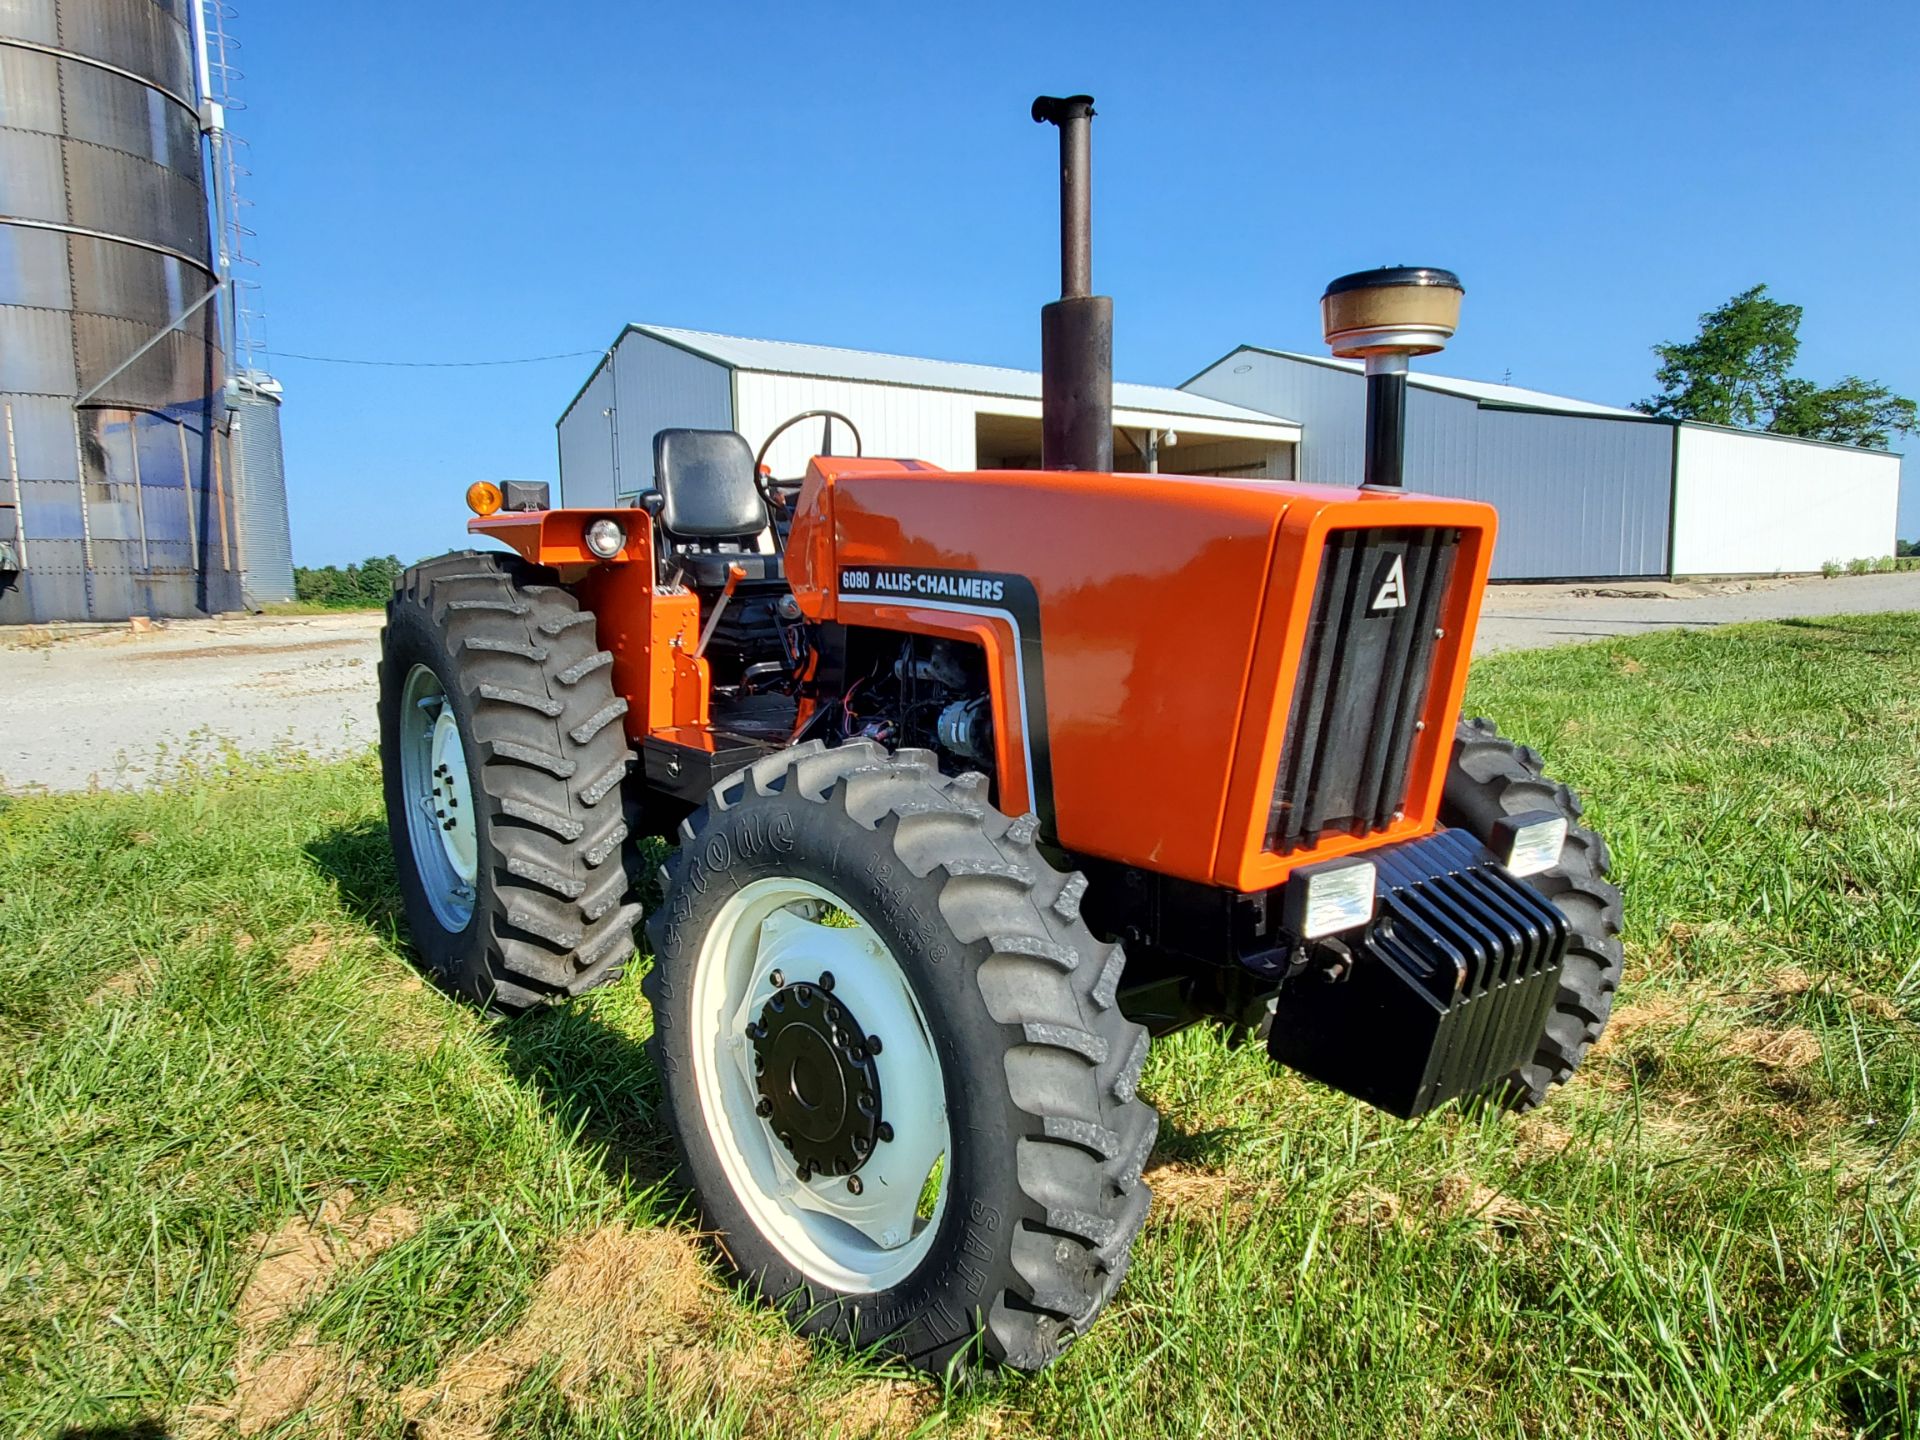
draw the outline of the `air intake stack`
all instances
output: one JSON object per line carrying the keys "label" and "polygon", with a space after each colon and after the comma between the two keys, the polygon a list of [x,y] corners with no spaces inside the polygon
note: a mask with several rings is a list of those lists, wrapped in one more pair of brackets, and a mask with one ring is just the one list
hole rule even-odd
{"label": "air intake stack", "polygon": [[1036,97],[1030,112],[1037,123],[1052,123],[1059,129],[1061,188],[1061,298],[1042,308],[1043,467],[1050,470],[1112,471],[1113,465],[1112,412],[1112,298],[1092,294],[1090,122],[1094,115],[1092,96]]}
{"label": "air intake stack", "polygon": [[1403,482],[1406,388],[1410,357],[1439,352],[1457,329],[1463,289],[1456,275],[1444,269],[1405,266],[1380,268],[1341,276],[1328,286],[1322,297],[1323,329],[1327,343],[1337,357],[1363,359],[1367,378],[1366,485],[1398,489]]}

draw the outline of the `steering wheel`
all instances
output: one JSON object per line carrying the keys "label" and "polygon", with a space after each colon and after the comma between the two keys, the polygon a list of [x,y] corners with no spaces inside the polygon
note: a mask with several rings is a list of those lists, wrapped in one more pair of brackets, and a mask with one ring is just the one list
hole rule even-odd
{"label": "steering wheel", "polygon": [[762,473],[761,467],[775,442],[789,429],[800,422],[812,418],[820,418],[824,420],[821,454],[831,454],[831,425],[836,419],[852,432],[855,443],[855,459],[864,455],[863,443],[857,426],[843,413],[827,409],[814,409],[796,414],[779,425],[762,444],[755,458],[754,472],[757,484]]}

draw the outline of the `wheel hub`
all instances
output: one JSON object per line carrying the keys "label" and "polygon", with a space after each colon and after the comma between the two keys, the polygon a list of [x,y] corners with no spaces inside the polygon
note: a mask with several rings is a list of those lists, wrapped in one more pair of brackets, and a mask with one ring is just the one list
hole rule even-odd
{"label": "wheel hub", "polygon": [[430,759],[433,767],[428,779],[430,786],[428,801],[451,867],[462,884],[470,887],[477,873],[476,815],[471,793],[471,783],[457,724],[451,705],[442,704],[429,732]]}
{"label": "wheel hub", "polygon": [[746,1028],[753,1051],[759,1114],[792,1156],[800,1178],[853,1175],[865,1164],[884,1135],[879,1074],[873,1057],[879,1041],[865,1030],[848,1006],[832,994],[832,975],[823,975],[819,983],[801,981],[783,985],[770,996],[757,1019]]}
{"label": "wheel hub", "polygon": [[478,872],[478,831],[480,817],[457,720],[441,680],[427,664],[415,664],[406,678],[401,701],[399,756],[409,844],[418,880],[437,921],[449,932],[461,932],[472,922]]}
{"label": "wheel hub", "polygon": [[[947,1158],[952,1150],[943,1067],[912,986],[887,944],[842,896],[798,875],[772,874],[750,881],[723,904],[701,944],[690,995],[696,1025],[693,1065],[700,1105],[729,1185],[757,1231],[811,1282],[862,1295],[886,1289],[910,1275],[931,1250],[949,1199]],[[793,980],[809,981],[805,1006]],[[813,1032],[784,1039],[789,1025]]]}

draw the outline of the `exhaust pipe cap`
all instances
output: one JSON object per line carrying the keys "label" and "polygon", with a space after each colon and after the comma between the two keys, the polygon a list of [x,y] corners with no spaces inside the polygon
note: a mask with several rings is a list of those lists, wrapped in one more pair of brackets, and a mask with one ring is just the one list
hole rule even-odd
{"label": "exhaust pipe cap", "polygon": [[1052,123],[1058,125],[1067,120],[1083,117],[1091,117],[1096,113],[1093,108],[1094,100],[1091,95],[1082,94],[1066,97],[1039,96],[1032,102],[1031,117],[1037,123]]}

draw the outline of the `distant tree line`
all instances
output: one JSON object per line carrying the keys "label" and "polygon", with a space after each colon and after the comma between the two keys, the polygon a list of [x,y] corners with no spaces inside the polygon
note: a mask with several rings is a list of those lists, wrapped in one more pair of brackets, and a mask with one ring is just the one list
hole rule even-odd
{"label": "distant tree line", "polygon": [[1915,402],[1878,383],[1850,374],[1827,386],[1790,374],[1797,356],[1802,307],[1772,299],[1763,283],[1749,289],[1700,317],[1700,330],[1691,342],[1655,344],[1659,393],[1636,406],[1649,414],[1872,448],[1888,449],[1891,434],[1913,432],[1920,423]]}
{"label": "distant tree line", "polygon": [[357,564],[312,568],[295,566],[295,600],[324,607],[346,609],[385,606],[404,567],[395,555],[370,557]]}

